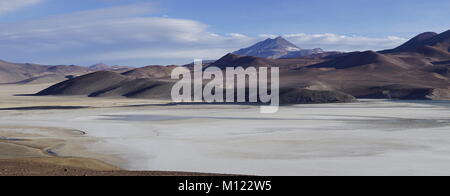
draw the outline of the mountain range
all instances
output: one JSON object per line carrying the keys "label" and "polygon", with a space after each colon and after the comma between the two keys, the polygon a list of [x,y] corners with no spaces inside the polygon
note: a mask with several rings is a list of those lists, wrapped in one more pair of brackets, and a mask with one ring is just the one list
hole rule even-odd
{"label": "mountain range", "polygon": [[[216,61],[208,61],[203,67],[214,66],[224,69],[228,67],[265,67],[276,66],[280,67],[280,81],[282,90],[281,99],[292,103],[305,102],[342,102],[353,101],[352,97],[363,98],[420,99],[431,99],[435,100],[450,99],[450,30],[439,34],[430,32],[421,34],[413,38],[399,47],[388,50],[328,54],[324,55],[319,54],[292,58],[281,58],[280,53],[300,52],[296,49],[274,50],[280,44],[289,47],[294,47],[280,38],[267,41],[267,58],[254,55],[240,55],[233,53],[228,54]],[[23,74],[19,75],[8,75],[9,80],[21,81],[30,77],[35,73],[42,75],[46,73],[81,74],[89,72],[89,74],[67,80],[52,86],[38,93],[38,95],[84,95],[93,97],[106,96],[120,96],[134,98],[162,98],[169,99],[171,87],[176,81],[170,79],[170,72],[178,66],[151,66],[123,71],[103,70],[95,72],[90,68],[86,68],[75,66],[57,66],[53,67],[28,64],[17,65],[9,63],[0,62],[0,73],[5,73],[5,66]],[[106,66],[96,66],[104,69]],[[264,45],[257,43],[258,47]]]}
{"label": "mountain range", "polygon": [[124,72],[132,70],[134,68],[126,66],[111,66],[101,63],[96,64],[88,67],[83,66],[71,65],[58,65],[54,66],[50,65],[43,65],[27,63],[14,63],[0,60],[0,84],[27,84],[50,83],[60,82],[62,81],[79,76],[98,71],[105,71]]}
{"label": "mountain range", "polygon": [[56,82],[61,81],[73,76],[78,76],[83,75],[89,73],[93,71],[85,67],[72,65],[68,66],[65,65],[51,66],[42,65],[26,63],[24,64],[13,63],[4,61],[0,61],[0,83],[45,83]]}

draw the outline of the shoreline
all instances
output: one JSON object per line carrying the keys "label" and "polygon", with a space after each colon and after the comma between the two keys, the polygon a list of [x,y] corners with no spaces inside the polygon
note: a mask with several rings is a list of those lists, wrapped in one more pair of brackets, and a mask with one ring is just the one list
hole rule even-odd
{"label": "shoreline", "polygon": [[[88,150],[89,143],[94,143],[95,138],[88,137],[82,138],[87,132],[80,130],[52,127],[24,126],[20,126],[15,123],[0,124],[0,176],[16,176],[41,175],[48,176],[73,175],[80,176],[87,175],[102,176],[106,175],[147,176],[214,176],[219,174],[200,173],[194,172],[164,171],[131,171],[123,169],[113,163],[124,162],[119,158],[110,155],[87,152],[81,152]],[[141,105],[168,104],[158,100],[130,100],[119,98],[95,99],[91,99],[87,97],[39,97],[15,96],[19,94],[31,94],[52,84],[15,85],[9,84],[0,84],[0,111],[11,113],[11,115],[24,115],[29,112],[41,112],[46,113],[52,111],[58,112],[65,111],[78,111],[82,109],[91,109],[95,108],[100,109],[116,107],[129,107],[136,104]],[[68,141],[64,139],[75,139],[70,137],[81,138],[79,141]]]}
{"label": "shoreline", "polygon": [[[0,176],[216,176],[219,174],[212,174],[188,172],[181,172],[173,171],[169,172],[163,171],[129,171],[95,159],[80,157],[69,157],[61,156],[51,150],[61,144],[52,143],[53,146],[42,148],[36,147],[40,145],[43,146],[43,141],[40,142],[27,139],[21,139],[20,137],[0,136]],[[0,126],[0,130],[5,127]]]}
{"label": "shoreline", "polygon": [[[0,159],[0,176],[230,176],[227,175],[186,172],[178,172],[172,171],[168,172],[162,171],[130,171],[119,169],[114,169],[114,166],[109,166],[101,162],[92,159],[78,158],[32,158]],[[79,165],[90,165],[92,164],[102,165],[97,169],[82,167]],[[113,167],[110,169],[106,168]]]}

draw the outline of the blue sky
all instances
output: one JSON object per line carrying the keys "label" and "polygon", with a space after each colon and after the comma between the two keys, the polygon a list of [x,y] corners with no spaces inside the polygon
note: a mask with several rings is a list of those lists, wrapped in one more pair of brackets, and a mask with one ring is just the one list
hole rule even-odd
{"label": "blue sky", "polygon": [[100,62],[112,64],[139,66],[155,64],[180,64],[190,62],[193,58],[215,59],[227,53],[270,37],[281,35],[303,48],[314,48],[319,47],[329,50],[351,51],[356,50],[376,50],[395,47],[418,33],[428,31],[443,32],[450,28],[450,0],[376,0],[246,0],[76,0],[0,0],[0,59],[17,62],[29,62],[47,64],[73,64],[88,65]]}

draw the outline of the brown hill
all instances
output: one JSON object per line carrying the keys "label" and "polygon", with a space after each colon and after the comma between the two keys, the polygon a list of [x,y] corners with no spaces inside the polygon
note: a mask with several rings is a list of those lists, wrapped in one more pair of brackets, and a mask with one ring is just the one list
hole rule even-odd
{"label": "brown hill", "polygon": [[[385,71],[383,72],[391,71],[414,68],[423,66],[430,65],[429,63],[422,61],[418,58],[410,56],[397,56],[387,55],[379,53],[372,51],[368,51],[364,52],[358,52],[350,53],[346,55],[337,57],[325,62],[318,64],[310,66],[312,68],[326,68],[345,69],[358,67],[362,69],[374,71]],[[415,61],[415,63],[413,64],[410,63]]]}
{"label": "brown hill", "polygon": [[38,73],[46,71],[45,70],[45,68],[40,66],[29,64],[16,64],[3,61],[0,61],[0,83],[12,83],[17,82],[28,79],[32,77]]}
{"label": "brown hill", "polygon": [[16,82],[16,84],[38,84],[51,83],[55,83],[63,81],[68,79],[73,76],[65,76],[61,74],[47,74],[49,75],[44,75],[30,78],[22,81]]}
{"label": "brown hill", "polygon": [[243,56],[230,53],[208,66],[209,67],[218,67],[222,69],[226,69],[228,67],[241,67],[245,68],[252,67],[269,67],[273,66],[276,67],[280,67],[280,69],[294,69],[299,68],[325,61],[321,58],[303,58],[281,59],[268,59],[259,57],[247,56]]}
{"label": "brown hill", "polygon": [[432,37],[426,40],[425,45],[431,46],[444,51],[449,52],[450,50],[450,30]]}
{"label": "brown hill", "polygon": [[208,66],[209,67],[217,67],[221,69],[225,69],[228,67],[242,67],[244,68],[251,67],[269,66],[273,64],[273,61],[269,59],[259,57],[247,56],[243,56],[230,53]]}
{"label": "brown hill", "polygon": [[310,66],[305,69],[297,70],[284,74],[281,80],[282,86],[290,86],[295,85],[315,90],[330,90],[341,91],[350,94],[359,98],[387,98],[410,99],[449,99],[448,94],[444,92],[449,90],[450,84],[446,65],[437,66],[433,64],[425,58],[414,55],[400,54],[382,54],[370,51],[365,52],[358,52],[336,57],[322,63]]}
{"label": "brown hill", "polygon": [[135,79],[142,78],[165,78],[170,77],[172,70],[179,66],[171,65],[173,66],[168,66],[152,65],[154,66],[149,66],[141,68],[134,69],[123,73],[123,75],[133,78],[137,78]]}
{"label": "brown hill", "polygon": [[85,67],[72,65],[70,66],[63,65],[55,66],[50,66],[34,64],[30,64],[28,63],[24,64],[12,63],[4,61],[0,61],[0,83],[24,83],[28,80],[36,82],[38,78],[46,78],[45,82],[46,81],[60,81],[70,75],[83,75],[92,71]]}
{"label": "brown hill", "polygon": [[91,97],[120,97],[120,96],[132,98],[159,99],[171,99],[171,90],[173,83],[169,82],[157,81],[145,78],[143,79],[127,80],[112,86],[96,92],[89,95]]}
{"label": "brown hill", "polygon": [[[215,60],[204,60],[202,61],[202,65],[203,67],[207,67],[209,66],[215,62],[217,61]],[[187,68],[189,68],[187,69],[193,70],[195,64],[194,63],[193,61],[192,63],[181,66]]]}
{"label": "brown hill", "polygon": [[170,97],[171,88],[173,84],[172,82],[165,82],[152,80],[147,78],[141,79],[134,79],[115,72],[107,71],[101,71],[92,73],[65,81],[52,86],[36,94],[40,96],[47,95],[58,95],[69,96],[78,95],[94,97],[119,97],[142,98],[165,99],[169,99]]}
{"label": "brown hill", "polygon": [[380,51],[380,52],[385,54],[400,53],[418,53],[423,55],[427,57],[431,57],[440,59],[444,58],[450,58],[450,31],[447,31],[440,34],[429,32],[421,34],[413,38],[404,44],[394,49],[390,50]]}
{"label": "brown hill", "polygon": [[59,83],[48,88],[36,94],[39,95],[89,95],[108,88],[111,88],[128,79],[124,76],[118,73],[107,71],[100,71],[98,72],[92,73]]}

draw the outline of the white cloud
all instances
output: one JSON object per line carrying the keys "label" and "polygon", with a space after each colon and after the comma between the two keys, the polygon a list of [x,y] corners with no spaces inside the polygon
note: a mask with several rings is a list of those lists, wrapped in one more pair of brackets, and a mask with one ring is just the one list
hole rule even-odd
{"label": "white cloud", "polygon": [[[227,53],[268,38],[276,35],[260,35],[254,37],[238,33],[231,33],[222,35],[208,31],[208,25],[196,21],[176,18],[156,17],[148,17],[154,10],[151,4],[143,3],[74,13],[49,17],[12,24],[0,24],[0,58],[11,61],[53,64],[82,64],[87,65],[99,62],[114,64],[138,65],[184,63],[190,62],[193,58],[214,59],[219,58]],[[331,34],[289,34],[284,37],[304,48],[315,48],[319,47],[329,50],[341,50],[348,51],[355,50],[378,49],[391,48],[406,40],[398,37],[375,38],[356,36],[347,36]]]}
{"label": "white cloud", "polygon": [[176,59],[187,59],[191,60],[198,59],[204,59],[206,60],[215,59],[222,56],[228,52],[230,52],[226,49],[219,48],[197,49],[190,49],[186,48],[184,49],[172,49],[168,50],[166,49],[162,50],[146,49],[142,49],[132,50],[125,52],[119,51],[107,53],[102,53],[91,56],[92,58],[103,59],[117,60],[130,59],[137,59],[139,60],[144,59],[148,59],[150,58],[171,60]]}
{"label": "white cloud", "polygon": [[321,34],[308,34],[301,33],[297,34],[289,34],[284,36],[294,43],[304,48],[322,48],[328,50],[346,51],[365,50],[379,50],[384,49],[393,48],[407,41],[407,39],[402,38],[394,36],[390,36],[382,38],[378,38],[359,36],[350,36],[333,34],[329,33]]}
{"label": "white cloud", "polygon": [[36,4],[42,1],[40,0],[0,0],[0,14],[15,11],[22,8]]}
{"label": "white cloud", "polygon": [[208,25],[196,21],[184,19],[142,16],[153,12],[151,4],[135,4],[130,5],[97,10],[79,12],[17,23],[13,24],[0,24],[0,48],[1,58],[11,59],[15,61],[25,59],[32,62],[58,64],[67,63],[87,64],[99,61],[112,62],[137,62],[141,65],[163,62],[169,62],[171,57],[173,63],[189,62],[192,57],[205,58],[220,57],[217,51],[226,52],[231,52],[237,47],[242,47],[253,42],[253,39],[244,35],[235,33],[224,35],[215,34],[207,31]]}
{"label": "white cloud", "polygon": [[245,35],[238,33],[230,33],[228,34],[227,35],[233,38],[250,39],[249,38],[247,35]]}

